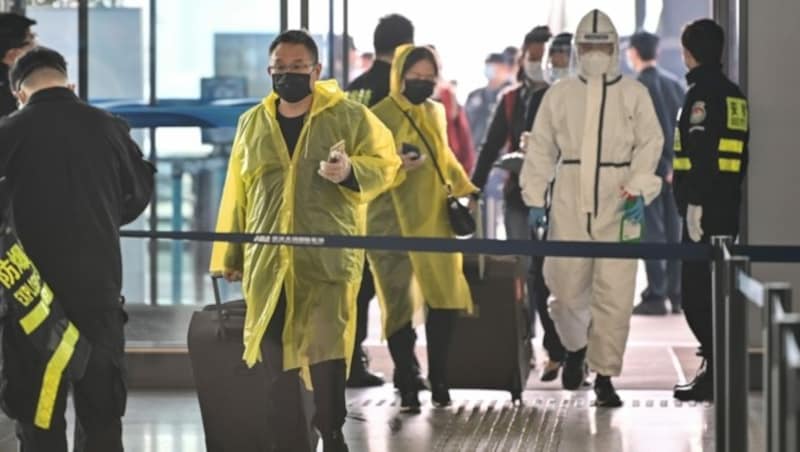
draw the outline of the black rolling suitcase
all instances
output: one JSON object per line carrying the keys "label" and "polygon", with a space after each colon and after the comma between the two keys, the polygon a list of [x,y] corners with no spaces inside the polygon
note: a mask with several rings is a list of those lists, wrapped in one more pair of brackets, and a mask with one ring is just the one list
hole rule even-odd
{"label": "black rolling suitcase", "polygon": [[532,346],[525,296],[524,278],[515,277],[515,259],[511,256],[486,256],[464,255],[464,272],[471,289],[475,308],[473,315],[460,314],[455,323],[448,364],[448,378],[451,388],[509,390],[514,401],[520,400],[531,370]]}
{"label": "black rolling suitcase", "polygon": [[[219,277],[212,277],[216,303],[194,313],[191,320],[188,333],[188,346],[200,407],[208,452],[266,452],[271,450],[267,414],[267,407],[270,402],[267,393],[267,377],[264,366],[260,363],[249,369],[242,359],[244,349],[242,337],[246,307],[243,299],[222,303],[220,299]],[[314,406],[309,392],[301,397],[304,401],[303,413],[309,420]],[[309,450],[316,450],[316,434],[309,429]]]}

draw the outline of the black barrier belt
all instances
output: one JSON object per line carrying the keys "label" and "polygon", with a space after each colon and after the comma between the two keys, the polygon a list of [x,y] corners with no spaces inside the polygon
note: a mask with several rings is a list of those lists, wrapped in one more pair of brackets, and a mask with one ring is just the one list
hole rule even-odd
{"label": "black barrier belt", "polygon": [[735,245],[730,248],[731,255],[748,257],[751,262],[772,263],[800,263],[800,246],[767,246]]}
{"label": "black barrier belt", "polygon": [[520,240],[460,239],[424,238],[411,237],[316,235],[288,234],[264,234],[185,232],[159,232],[123,230],[121,236],[131,238],[146,238],[214,242],[249,243],[311,247],[340,248],[397,251],[446,252],[459,252],[471,254],[603,258],[700,260],[711,260],[713,248],[705,244],[635,244],[604,242],[571,242]]}

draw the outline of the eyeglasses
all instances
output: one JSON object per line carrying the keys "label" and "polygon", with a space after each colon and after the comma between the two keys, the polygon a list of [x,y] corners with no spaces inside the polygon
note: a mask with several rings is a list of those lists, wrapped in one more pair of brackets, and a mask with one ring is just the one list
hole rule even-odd
{"label": "eyeglasses", "polygon": [[277,65],[268,67],[268,71],[270,75],[290,73],[306,73],[309,69],[313,68],[316,64],[302,63],[294,63],[287,65]]}

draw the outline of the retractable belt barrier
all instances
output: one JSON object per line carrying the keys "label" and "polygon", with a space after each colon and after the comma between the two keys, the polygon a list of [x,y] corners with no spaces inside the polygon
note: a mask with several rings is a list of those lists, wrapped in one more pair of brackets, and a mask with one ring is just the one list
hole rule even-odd
{"label": "retractable belt barrier", "polygon": [[[266,234],[158,231],[122,230],[121,236],[127,238],[141,238],[211,242],[249,243],[309,247],[365,249],[370,250],[434,252],[458,252],[471,254],[601,258],[642,259],[710,260],[714,260],[714,248],[708,244],[677,244],[593,242],[579,242],[479,239],[453,239],[410,237],[321,235],[313,234]],[[763,262],[800,263],[800,246],[734,246],[730,248],[732,254],[748,257],[751,262]]]}

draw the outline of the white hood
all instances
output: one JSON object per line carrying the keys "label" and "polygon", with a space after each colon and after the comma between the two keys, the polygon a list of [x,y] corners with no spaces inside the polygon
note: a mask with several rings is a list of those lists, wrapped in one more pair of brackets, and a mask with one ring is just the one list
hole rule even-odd
{"label": "white hood", "polygon": [[[613,45],[614,50],[605,73],[607,81],[620,75],[619,58],[619,37],[616,29],[610,18],[605,13],[595,8],[582,18],[576,30],[574,41],[577,47],[581,44],[609,44]],[[572,55],[577,56],[577,65],[578,73],[585,78],[589,78],[583,66],[580,54],[576,48]]]}

